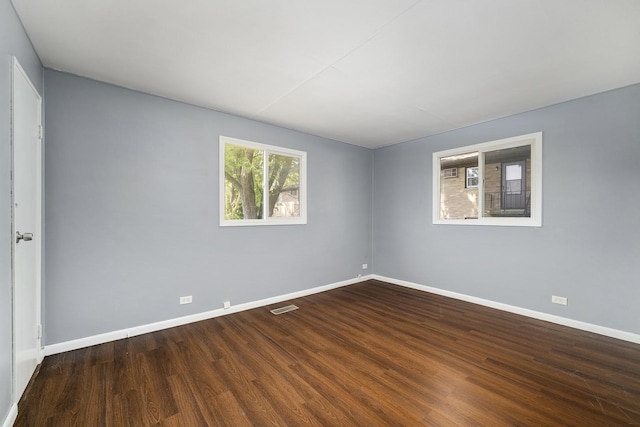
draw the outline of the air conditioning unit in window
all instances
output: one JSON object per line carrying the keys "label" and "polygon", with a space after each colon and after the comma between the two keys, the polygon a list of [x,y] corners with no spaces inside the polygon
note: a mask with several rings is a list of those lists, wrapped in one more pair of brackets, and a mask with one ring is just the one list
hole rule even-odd
{"label": "air conditioning unit in window", "polygon": [[458,176],[457,171],[458,173],[458,169],[456,168],[448,168],[450,169],[445,169],[443,170],[443,174],[444,178],[453,178]]}

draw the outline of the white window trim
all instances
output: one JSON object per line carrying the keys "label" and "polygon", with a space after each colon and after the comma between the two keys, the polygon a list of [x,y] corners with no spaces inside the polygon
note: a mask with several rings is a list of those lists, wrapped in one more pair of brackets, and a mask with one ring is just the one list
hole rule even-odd
{"label": "white window trim", "polygon": [[[542,132],[528,134],[492,141],[433,153],[433,175],[432,179],[433,183],[432,218],[433,224],[456,225],[522,226],[531,227],[542,227]],[[479,196],[484,194],[484,158],[485,152],[521,146],[527,141],[531,141],[531,182],[530,205],[530,217],[483,217],[484,207],[484,197],[478,197],[478,219],[439,219],[440,210],[441,188],[440,182],[441,158],[456,155],[464,154],[478,151],[479,182],[477,187]]]}
{"label": "white window trim", "polygon": [[[249,141],[228,137],[220,135],[219,140],[219,224],[221,227],[232,226],[255,226],[278,225],[294,225],[307,224],[307,183],[306,152]],[[263,219],[225,220],[225,178],[224,174],[225,168],[225,147],[227,144],[252,148],[264,151],[266,153],[300,158],[300,180],[299,187],[300,215],[297,217],[270,217],[263,212]],[[268,200],[268,190],[267,186],[263,186],[263,200]],[[264,167],[266,176],[267,162],[267,156],[265,156]],[[263,209],[268,209],[268,203],[264,203]]]}

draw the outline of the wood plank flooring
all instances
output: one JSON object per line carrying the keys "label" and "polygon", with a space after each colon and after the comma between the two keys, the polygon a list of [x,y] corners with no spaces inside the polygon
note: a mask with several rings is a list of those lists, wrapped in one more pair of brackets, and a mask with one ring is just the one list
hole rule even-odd
{"label": "wood plank flooring", "polygon": [[[287,302],[47,357],[21,400],[16,426],[325,426],[599,426],[640,425],[640,345],[625,342],[377,281],[370,281]],[[268,310],[293,303],[301,309],[274,317]]]}

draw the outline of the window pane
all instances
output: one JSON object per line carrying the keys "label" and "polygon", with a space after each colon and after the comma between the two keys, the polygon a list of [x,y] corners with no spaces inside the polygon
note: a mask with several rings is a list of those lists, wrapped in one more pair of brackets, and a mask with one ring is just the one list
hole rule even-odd
{"label": "window pane", "polygon": [[507,165],[505,169],[506,169],[506,180],[510,181],[515,180],[520,180],[522,176],[521,169],[522,171],[521,165],[517,164],[512,164],[514,165]]}
{"label": "window pane", "polygon": [[281,155],[269,154],[269,217],[296,217],[300,216],[300,159],[296,157]]}
{"label": "window pane", "polygon": [[526,145],[505,149],[485,152],[484,181],[484,205],[483,216],[490,217],[531,217],[530,201],[531,187],[531,145]]}
{"label": "window pane", "polygon": [[[478,190],[474,187],[469,188],[468,182],[465,181],[471,168],[476,168],[476,177],[470,176],[471,180],[475,179],[475,184],[477,187],[478,179],[477,175],[478,159],[478,152],[472,152],[463,154],[445,157],[440,158],[440,200],[439,219],[475,219],[478,215]],[[460,171],[454,174],[445,172],[451,169],[456,169]]]}
{"label": "window pane", "polygon": [[225,149],[225,196],[224,200],[226,220],[249,219],[262,219],[263,178],[264,152],[257,149],[226,144]]}

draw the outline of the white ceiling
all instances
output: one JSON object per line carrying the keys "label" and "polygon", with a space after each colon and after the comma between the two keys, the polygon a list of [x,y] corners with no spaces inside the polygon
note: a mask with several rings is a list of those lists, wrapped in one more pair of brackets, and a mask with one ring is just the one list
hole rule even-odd
{"label": "white ceiling", "polygon": [[393,144],[640,82],[640,0],[248,0],[244,1],[204,0],[11,0],[44,66],[161,96],[369,148]]}

